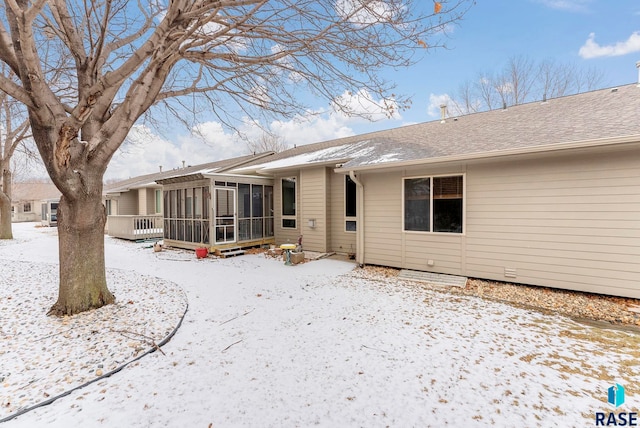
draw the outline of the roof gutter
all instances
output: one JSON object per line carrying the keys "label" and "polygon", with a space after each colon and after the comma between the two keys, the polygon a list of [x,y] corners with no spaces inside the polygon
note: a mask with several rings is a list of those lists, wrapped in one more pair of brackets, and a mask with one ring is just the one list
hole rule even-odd
{"label": "roof gutter", "polygon": [[336,168],[333,172],[340,173],[347,173],[353,170],[362,171],[425,165],[467,161],[521,155],[545,153],[551,153],[566,150],[586,148],[594,148],[629,143],[640,143],[640,134],[628,135],[630,136],[613,137],[591,140],[586,140],[575,142],[544,145],[540,146],[475,153],[431,158],[418,159],[369,165],[355,166],[346,165],[346,168]]}
{"label": "roof gutter", "polygon": [[364,224],[364,186],[362,182],[356,177],[355,173],[352,169],[349,173],[349,176],[353,182],[357,185],[356,232],[356,261],[361,268],[364,264],[364,233],[365,229]]}

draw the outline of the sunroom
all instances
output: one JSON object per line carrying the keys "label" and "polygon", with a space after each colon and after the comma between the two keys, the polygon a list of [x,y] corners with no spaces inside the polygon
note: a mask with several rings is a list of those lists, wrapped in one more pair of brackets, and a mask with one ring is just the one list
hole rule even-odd
{"label": "sunroom", "polygon": [[274,243],[273,180],[265,177],[209,173],[195,173],[156,181],[163,186],[163,202],[164,244],[168,246],[189,249],[205,246],[211,251],[236,247],[245,248],[265,245]]}

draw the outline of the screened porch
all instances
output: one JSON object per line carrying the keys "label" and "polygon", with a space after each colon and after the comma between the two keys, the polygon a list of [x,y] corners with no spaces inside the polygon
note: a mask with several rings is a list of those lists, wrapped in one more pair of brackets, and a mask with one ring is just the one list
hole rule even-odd
{"label": "screened porch", "polygon": [[166,245],[187,248],[193,248],[204,245],[211,249],[235,246],[254,246],[273,242],[274,232],[273,186],[271,180],[263,177],[223,176],[213,174],[209,177],[201,174],[163,180],[164,215],[164,237]]}

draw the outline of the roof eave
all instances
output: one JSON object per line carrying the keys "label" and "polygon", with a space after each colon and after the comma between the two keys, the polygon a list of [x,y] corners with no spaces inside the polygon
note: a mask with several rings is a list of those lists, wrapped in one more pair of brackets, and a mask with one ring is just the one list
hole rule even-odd
{"label": "roof eave", "polygon": [[348,161],[352,158],[339,158],[326,161],[309,163],[304,163],[288,165],[283,167],[265,168],[260,168],[254,172],[258,174],[271,175],[279,173],[283,173],[291,171],[295,171],[300,169],[331,166],[335,167]]}
{"label": "roof eave", "polygon": [[576,149],[603,147],[610,145],[619,145],[631,143],[640,143],[640,134],[634,134],[634,135],[585,140],[574,142],[561,143],[522,148],[492,151],[431,158],[415,159],[403,161],[382,163],[367,165],[346,166],[334,169],[334,172],[346,174],[350,171],[370,171],[384,169],[409,167],[423,165],[428,165],[460,162],[521,155],[550,153],[560,151]]}

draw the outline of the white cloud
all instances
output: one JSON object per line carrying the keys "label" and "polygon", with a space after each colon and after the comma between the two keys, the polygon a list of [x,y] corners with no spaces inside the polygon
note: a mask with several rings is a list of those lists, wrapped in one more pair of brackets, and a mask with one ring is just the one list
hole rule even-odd
{"label": "white cloud", "polygon": [[156,134],[149,128],[143,125],[137,125],[132,128],[120,151],[116,153],[112,159],[105,175],[105,179],[124,179],[158,171],[161,165],[165,171],[182,166],[182,160],[187,165],[194,165],[247,154],[249,150],[244,142],[235,142],[232,134],[224,131],[221,125],[215,122],[208,122],[199,125],[198,133],[178,137],[176,142],[170,141]]}
{"label": "white cloud", "polygon": [[398,109],[397,103],[392,99],[387,100],[383,99],[376,100],[366,89],[361,89],[355,93],[346,91],[342,95],[338,96],[331,106],[335,114],[344,116],[346,121],[349,115],[351,120],[377,121],[387,119],[392,119],[397,120],[401,119]]}
{"label": "white cloud", "polygon": [[354,24],[363,26],[383,22],[388,22],[392,20],[396,14],[392,6],[389,2],[383,1],[344,0],[336,0],[335,5],[336,11],[341,18]]}
{"label": "white cloud", "polygon": [[281,137],[289,147],[296,145],[302,145],[354,135],[354,131],[349,127],[343,116],[322,114],[315,112],[309,112],[303,116],[298,116],[290,120],[284,121],[273,121],[270,125],[270,130]]}
{"label": "white cloud", "polygon": [[640,32],[637,31],[632,33],[627,40],[610,45],[599,45],[595,40],[595,33],[591,33],[583,46],[579,49],[579,54],[582,58],[587,59],[610,56],[620,56],[640,51]]}
{"label": "white cloud", "polygon": [[441,118],[441,106],[445,104],[450,111],[453,104],[451,97],[447,94],[439,94],[441,95],[434,94],[430,94],[429,99],[429,104],[427,108],[427,113],[430,117],[434,117]]}
{"label": "white cloud", "polygon": [[594,0],[537,0],[537,2],[542,4],[553,9],[570,11],[571,12],[590,12],[589,6]]}
{"label": "white cloud", "polygon": [[[212,121],[200,123],[190,134],[178,136],[173,141],[155,134],[153,130],[143,125],[137,125],[133,127],[120,151],[115,154],[105,175],[106,179],[123,179],[158,171],[161,164],[165,170],[181,167],[183,159],[187,165],[194,165],[241,156],[251,153],[246,141],[259,138],[264,132],[260,126],[247,117],[238,126],[238,131],[243,134],[244,140],[238,134],[223,127],[219,122]],[[288,120],[275,120],[262,126],[281,138],[287,146],[302,145],[355,135],[354,125],[365,124],[372,120],[402,120],[394,100],[376,100],[367,90],[360,90],[354,93],[345,92],[338,99],[339,103],[345,106],[350,115],[340,111],[334,102],[327,108],[308,111]]]}

